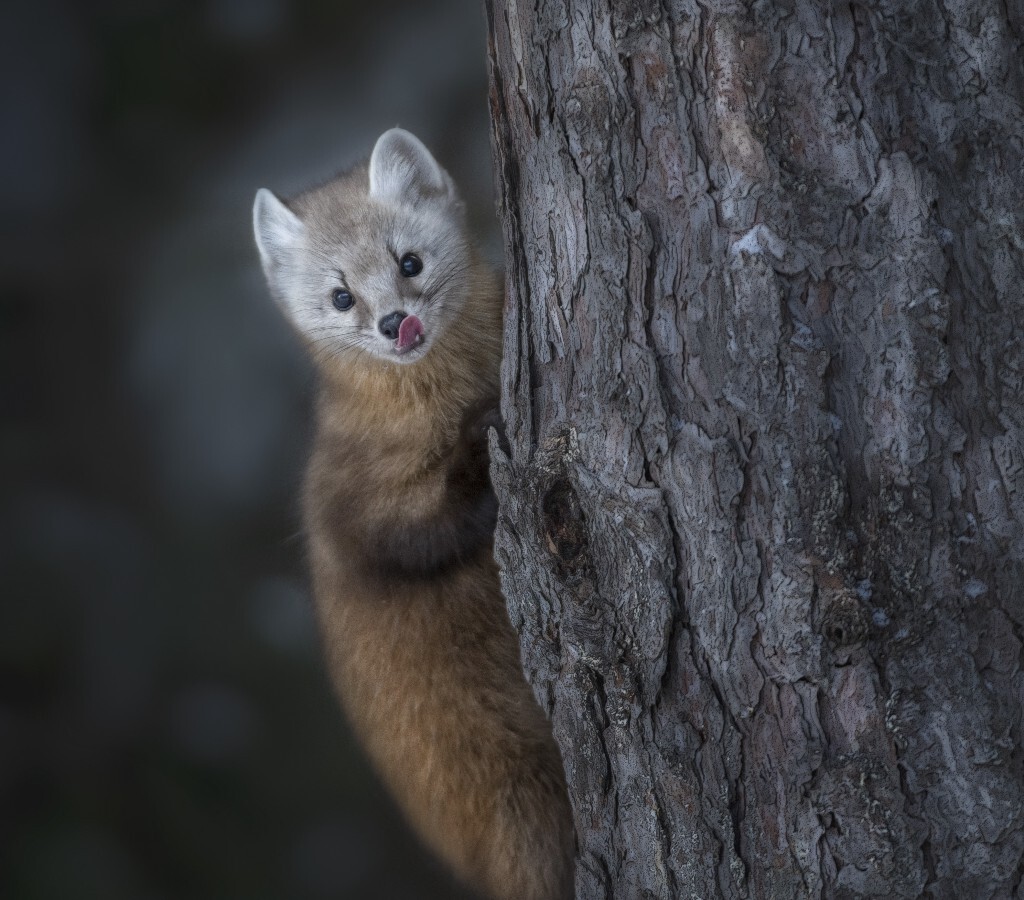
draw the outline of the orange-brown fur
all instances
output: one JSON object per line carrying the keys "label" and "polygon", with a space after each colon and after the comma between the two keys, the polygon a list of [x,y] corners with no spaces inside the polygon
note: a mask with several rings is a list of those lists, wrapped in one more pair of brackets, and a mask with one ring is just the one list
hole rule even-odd
{"label": "orange-brown fur", "polygon": [[424,359],[405,367],[367,355],[357,360],[321,355],[317,437],[305,487],[305,513],[317,607],[332,677],[344,707],[367,752],[417,832],[469,885],[491,897],[513,900],[564,900],[572,894],[572,829],[561,762],[546,719],[522,675],[517,638],[508,620],[489,534],[461,549],[453,562],[426,573],[392,571],[374,564],[374,547],[394,529],[430,527],[466,480],[486,479],[485,430],[468,421],[497,396],[501,325],[501,295],[495,276],[474,261],[476,293]]}

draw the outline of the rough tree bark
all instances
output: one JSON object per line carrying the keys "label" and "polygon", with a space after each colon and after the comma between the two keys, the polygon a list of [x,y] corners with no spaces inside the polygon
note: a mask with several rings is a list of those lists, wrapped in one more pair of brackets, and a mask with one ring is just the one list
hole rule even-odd
{"label": "rough tree bark", "polygon": [[512,454],[495,453],[493,474],[502,505],[496,549],[528,676],[551,713],[565,761],[579,839],[578,897],[1024,897],[1024,759],[1022,753],[1024,606],[1024,107],[1021,0],[880,0],[874,3],[581,0],[489,0],[493,133],[509,268],[503,403]]}

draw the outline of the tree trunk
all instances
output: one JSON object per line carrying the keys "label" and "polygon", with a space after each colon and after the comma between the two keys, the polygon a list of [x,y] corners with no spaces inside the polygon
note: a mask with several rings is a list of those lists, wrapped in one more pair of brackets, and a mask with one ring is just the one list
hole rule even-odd
{"label": "tree trunk", "polygon": [[578,837],[579,898],[1024,897],[1024,758],[1022,752],[1024,609],[1024,127],[1021,0],[737,3],[666,0],[520,3],[489,0],[493,132],[509,272],[503,402],[512,454],[495,453],[493,475],[501,503],[496,549],[528,676],[551,714],[566,766]]}

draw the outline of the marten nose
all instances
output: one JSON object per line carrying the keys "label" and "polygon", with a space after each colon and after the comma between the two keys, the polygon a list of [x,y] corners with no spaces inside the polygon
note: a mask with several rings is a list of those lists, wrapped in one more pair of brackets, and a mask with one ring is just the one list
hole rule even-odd
{"label": "marten nose", "polygon": [[397,311],[383,317],[379,321],[378,326],[381,333],[386,337],[391,340],[397,339],[401,323],[408,315],[403,311]]}

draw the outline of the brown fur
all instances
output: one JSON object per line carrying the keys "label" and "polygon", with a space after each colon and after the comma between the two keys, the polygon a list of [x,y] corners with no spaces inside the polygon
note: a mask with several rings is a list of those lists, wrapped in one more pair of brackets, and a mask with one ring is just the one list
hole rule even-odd
{"label": "brown fur", "polygon": [[501,900],[564,900],[572,895],[572,828],[561,761],[547,721],[522,675],[517,638],[508,619],[492,554],[494,503],[487,475],[486,422],[497,394],[501,325],[501,295],[493,273],[474,260],[476,292],[428,354],[414,365],[401,366],[367,355],[355,359],[321,355],[317,437],[305,487],[305,510],[317,607],[332,677],[346,712],[375,765],[419,835],[473,888]]}

